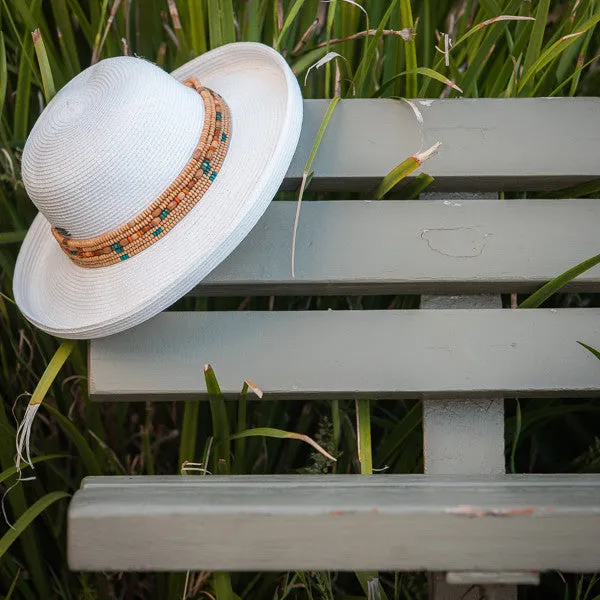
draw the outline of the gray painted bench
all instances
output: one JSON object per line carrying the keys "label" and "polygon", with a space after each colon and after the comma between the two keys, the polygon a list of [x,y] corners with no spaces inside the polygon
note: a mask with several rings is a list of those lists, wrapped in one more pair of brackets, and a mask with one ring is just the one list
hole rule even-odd
{"label": "gray painted bench", "polygon": [[[250,236],[193,294],[217,295],[421,294],[421,310],[355,311],[165,313],[125,334],[94,341],[89,346],[90,395],[96,401],[204,399],[207,393],[198,370],[207,362],[215,367],[224,395],[238,395],[241,380],[250,377],[263,389],[265,399],[284,400],[315,398],[422,398],[426,474],[419,476],[387,475],[370,476],[90,477],[74,496],[69,513],[69,563],[75,570],[427,570],[433,573],[432,597],[445,600],[464,597],[473,584],[486,584],[491,598],[515,598],[515,583],[536,583],[538,572],[553,569],[576,572],[600,570],[600,477],[589,475],[504,475],[504,397],[598,396],[600,390],[600,364],[576,340],[600,347],[599,309],[501,309],[500,293],[532,292],[549,279],[596,253],[600,205],[597,200],[497,200],[497,191],[561,188],[585,183],[600,177],[600,134],[591,124],[600,122],[600,99],[440,100],[421,103],[423,131],[409,106],[393,100],[347,100],[339,104],[315,162],[312,189],[349,191],[372,189],[393,166],[420,148],[442,141],[440,153],[425,165],[435,179],[431,194],[419,201],[345,201],[304,203],[300,222],[295,279],[290,276],[290,245],[295,203],[274,202]],[[327,101],[305,101],[306,118],[301,141],[283,189],[296,188]],[[567,286],[572,291],[600,291],[600,269],[594,268]]]}

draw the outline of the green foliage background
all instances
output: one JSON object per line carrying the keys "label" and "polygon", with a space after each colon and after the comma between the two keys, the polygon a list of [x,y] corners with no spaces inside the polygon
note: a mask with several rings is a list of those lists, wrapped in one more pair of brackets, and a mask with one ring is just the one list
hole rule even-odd
{"label": "green foliage background", "polygon": [[[593,0],[356,0],[368,13],[342,0],[128,0],[0,0],[0,396],[0,492],[14,482],[16,423],[60,343],[29,326],[11,300],[13,270],[18,247],[35,213],[20,180],[19,158],[27,134],[50,96],[95,59],[127,53],[143,56],[170,70],[213,47],[237,40],[261,41],[279,49],[299,76],[305,98],[332,97],[337,89],[335,61],[311,72],[306,85],[302,84],[307,68],[332,50],[341,54],[339,92],[343,96],[464,97],[501,97],[599,94],[598,70],[600,2]],[[143,403],[91,405],[87,395],[85,344],[77,343],[61,350],[70,354],[65,366],[50,370],[50,388],[33,427],[32,442],[36,479],[13,486],[4,501],[8,517],[18,527],[15,532],[0,524],[0,591],[8,598],[182,598],[185,586],[188,598],[238,596],[244,598],[338,598],[365,597],[364,576],[349,573],[226,574],[194,573],[187,582],[182,574],[79,574],[68,571],[65,555],[65,522],[68,499],[85,475],[177,473],[186,459],[202,463],[210,444],[249,428],[274,428],[309,435],[338,458],[336,472],[358,472],[368,464],[397,474],[422,471],[421,415],[419,402],[382,401],[359,406],[362,428],[371,428],[371,444],[357,452],[355,402],[263,402],[240,395],[240,401],[224,404],[212,372],[206,378],[214,393],[211,403]],[[507,452],[509,468],[521,472],[599,471],[600,465],[600,418],[597,402],[562,398],[507,402]],[[331,462],[308,445],[263,429],[260,435],[219,444],[208,465],[214,471],[241,473],[332,472]],[[407,308],[419,305],[415,297],[258,298],[184,299],[173,309],[205,310],[266,309],[320,309]],[[600,599],[596,577],[546,574],[540,588],[521,591],[524,597]],[[382,591],[390,598],[425,598],[425,575],[381,573]],[[546,304],[560,306],[598,304],[594,296],[556,295]],[[448,65],[434,46],[444,47],[444,32],[454,41]],[[498,21],[501,15],[535,17],[535,21]],[[441,82],[447,77],[462,89],[462,94]],[[30,35],[39,27],[44,49]],[[598,191],[588,187],[577,193],[591,195]],[[412,197],[416,189],[399,192]]]}

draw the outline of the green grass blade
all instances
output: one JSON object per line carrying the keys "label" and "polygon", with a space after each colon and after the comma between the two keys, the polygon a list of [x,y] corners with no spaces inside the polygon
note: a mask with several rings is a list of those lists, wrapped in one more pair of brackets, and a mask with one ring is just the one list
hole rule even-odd
{"label": "green grass blade", "polygon": [[192,50],[197,56],[202,54],[207,51],[206,38],[204,0],[188,0],[188,16],[189,14],[188,24]]}
{"label": "green grass blade", "polygon": [[334,449],[338,450],[341,438],[341,417],[340,404],[339,400],[335,399],[331,403],[332,426],[333,430],[333,435]]}
{"label": "green grass blade", "polygon": [[98,53],[100,49],[102,34],[105,27],[105,19],[107,19],[109,15],[107,13],[108,4],[108,0],[102,0],[100,15],[98,22],[95,36],[92,51],[92,63],[97,61],[99,57]]}
{"label": "green grass blade", "polygon": [[391,460],[393,456],[409,438],[412,433],[420,426],[422,419],[422,408],[420,402],[415,402],[413,406],[405,413],[403,417],[390,431],[383,441],[377,446],[376,451],[375,460],[377,464],[388,464]]}
{"label": "green grass blade", "polygon": [[[575,66],[574,72],[567,78],[567,82],[570,81],[571,83],[568,96],[576,96],[579,85],[582,72],[590,64],[598,58],[598,56],[596,56],[588,62],[584,64],[585,58],[590,44],[594,36],[595,31],[591,28],[585,35]],[[555,94],[554,89],[550,95]]]}
{"label": "green grass blade", "polygon": [[102,470],[94,452],[82,434],[78,429],[68,418],[63,415],[55,408],[48,404],[44,404],[45,409],[49,411],[56,419],[61,428],[65,434],[71,441],[77,449],[88,475],[102,475]]}
{"label": "green grass blade", "polygon": [[213,435],[215,439],[214,463],[213,474],[230,474],[230,431],[228,417],[224,399],[214,371],[210,365],[206,365],[204,369],[205,380],[209,397],[212,418],[213,430]]}
{"label": "green grass blade", "polygon": [[588,259],[569,269],[562,274],[551,280],[531,295],[519,305],[519,308],[537,308],[546,300],[551,296],[556,293],[568,283],[583,273],[597,265],[600,264],[600,253]]}
{"label": "green grass blade", "polygon": [[38,28],[32,32],[32,37],[35,50],[39,65],[42,80],[44,95],[46,102],[49,102],[56,93],[53,77],[43,39],[40,30]]}
{"label": "green grass blade", "polygon": [[587,196],[597,197],[600,192],[600,180],[597,179],[592,181],[566,188],[561,189],[553,192],[542,192],[531,196],[534,198],[545,199],[551,198],[552,199],[566,199],[577,198]]}
{"label": "green grass blade", "polygon": [[224,43],[232,43],[236,41],[235,24],[235,19],[232,0],[220,0],[221,12],[221,26]]}
{"label": "green grass blade", "polygon": [[310,172],[313,163],[332,116],[336,106],[340,99],[340,97],[336,95],[329,104],[316,136],[304,169],[305,172]]}
{"label": "green grass blade", "polygon": [[52,0],[52,11],[59,35],[60,46],[67,69],[68,77],[74,77],[80,70],[80,65],[76,42],[73,29],[71,17],[65,0]]}
{"label": "green grass blade", "polygon": [[[356,407],[357,435],[357,446],[360,468],[361,475],[373,475],[372,450],[371,425],[371,403],[369,399],[358,399],[355,401]],[[376,597],[373,592],[373,588],[378,591],[381,598],[385,597],[376,571],[370,571],[366,572],[356,572],[356,576],[360,583],[368,598]]]}
{"label": "green grass blade", "polygon": [[518,87],[519,93],[523,92],[530,79],[536,74],[545,68],[572,44],[591,27],[595,25],[600,19],[600,14],[596,19],[592,20],[593,23],[588,22],[587,28],[582,30],[562,37],[545,50],[531,67],[530,70],[524,73]]}
{"label": "green grass blade", "polygon": [[217,572],[213,574],[216,600],[234,600],[234,595],[231,584],[231,580],[229,574],[221,572]]}
{"label": "green grass blade", "polygon": [[[247,382],[244,382],[243,387],[238,402],[237,427],[237,433],[245,430],[247,426],[247,398],[249,387]],[[234,473],[240,474],[244,471],[243,466],[245,451],[245,438],[238,438],[234,446],[234,458],[233,469]]]}
{"label": "green grass blade", "polygon": [[57,377],[61,369],[69,357],[75,347],[76,342],[73,340],[67,340],[62,342],[54,354],[36,386],[29,402],[29,406],[34,406],[42,403],[50,387]]}
{"label": "green grass blade", "polygon": [[402,199],[415,199],[429,187],[434,180],[433,177],[425,173],[422,173],[414,177],[415,178],[400,189]]}
{"label": "green grass blade", "polygon": [[384,29],[394,10],[396,8],[397,0],[393,0],[389,5],[387,10],[379,24],[374,36],[370,40],[366,37],[366,42],[368,42],[367,49],[364,54],[356,71],[354,81],[356,94],[359,98],[364,94],[364,90],[366,78],[373,66],[376,51]]}
{"label": "green grass blade", "polygon": [[219,2],[219,0],[208,0],[208,13],[209,33],[210,47],[213,48],[220,46],[224,44],[221,28]]}
{"label": "green grass blade", "polygon": [[515,459],[516,451],[519,441],[522,429],[522,425],[521,408],[520,403],[518,397],[516,400],[516,413],[515,428],[511,446],[510,463],[510,473],[516,474]]}
{"label": "green grass blade", "polygon": [[[326,41],[327,43],[325,49],[329,52],[330,50],[333,27],[338,1],[339,0],[330,0],[327,10],[326,29]],[[331,98],[331,64],[327,63],[325,66],[326,70],[325,77],[325,85],[324,98]]]}
{"label": "green grass blade", "polygon": [[[67,0],[69,9],[77,20],[78,25],[85,38],[85,40],[89,48],[93,48],[95,37],[95,33],[92,20],[92,23],[88,18],[82,4],[79,0]],[[98,11],[99,4],[97,3],[92,3],[91,7]]]}
{"label": "green grass blade", "polygon": [[305,72],[308,68],[327,54],[328,50],[326,46],[322,47],[316,48],[307,52],[307,53],[300,56],[292,65],[292,69],[295,75],[300,75]]}
{"label": "green grass blade", "polygon": [[[26,568],[32,582],[36,589],[36,598],[50,598],[50,583],[48,582],[46,562],[40,542],[43,533],[33,528],[27,530],[20,536],[19,545],[26,564]],[[0,398],[0,425],[2,429],[0,433],[0,463],[4,471],[15,466],[14,454],[15,450],[15,431],[9,423],[6,412],[6,404],[4,398]],[[10,507],[13,517],[24,514],[28,507],[24,489],[22,485],[13,486],[6,498],[7,503]]]}
{"label": "green grass blade", "polygon": [[29,124],[30,99],[31,93],[33,42],[30,34],[25,34],[22,46],[19,67],[14,111],[13,140],[18,144],[23,143],[27,136]]}
{"label": "green grass blade", "polygon": [[10,547],[19,537],[26,528],[31,524],[33,520],[54,503],[70,495],[66,493],[57,491],[45,495],[37,501],[30,507],[18,518],[13,527],[0,540],[0,559]]}
{"label": "green grass blade", "polygon": [[231,0],[208,0],[208,11],[209,33],[211,49],[235,41],[235,31],[233,7]]}
{"label": "green grass blade", "polygon": [[369,399],[358,399],[356,403],[357,429],[358,452],[361,474],[366,475],[372,475],[373,471],[372,456],[371,425],[371,404]]}
{"label": "green grass blade", "polygon": [[531,33],[528,42],[523,65],[523,71],[526,72],[533,66],[538,59],[540,55],[543,43],[550,5],[550,0],[540,0],[535,15],[535,19]]}
{"label": "green grass blade", "polygon": [[6,595],[4,600],[10,600],[13,596],[13,594],[16,588],[21,572],[20,567],[19,569],[14,577],[10,587]]}
{"label": "green grass blade", "polygon": [[184,402],[184,410],[182,424],[182,428],[179,451],[178,473],[180,472],[183,465],[186,461],[190,461],[194,462],[195,458],[196,440],[197,435],[200,404],[198,400],[193,400]]}
{"label": "green grass blade", "polygon": [[440,143],[436,143],[434,146],[423,152],[410,157],[406,159],[387,174],[379,185],[374,194],[374,199],[381,199],[401,181],[420,166],[426,160],[432,156],[435,151],[439,148]]}
{"label": "green grass blade", "polygon": [[[56,453],[47,455],[36,457],[32,459],[32,464],[37,464],[43,462],[60,458],[66,458],[70,455],[63,453]],[[18,473],[18,470],[16,466],[13,466],[6,469],[0,473],[0,484],[9,479]]]}
{"label": "green grass blade", "polygon": [[590,352],[597,358],[600,360],[600,351],[599,351],[592,347],[580,341],[576,342],[579,344]]}
{"label": "green grass blade", "polygon": [[246,25],[245,36],[242,38],[246,41],[250,41],[261,42],[261,35],[262,25],[261,21],[260,0],[247,0],[246,5],[246,14],[245,23]]}
{"label": "green grass blade", "polygon": [[292,238],[292,248],[291,267],[292,277],[295,277],[295,252],[297,231],[299,220],[302,199],[307,183],[312,165],[327,128],[336,106],[340,99],[339,95],[334,97],[329,104],[318,131],[303,172],[303,177],[299,193]]}
{"label": "green grass blade", "polygon": [[151,475],[155,475],[155,465],[154,456],[152,452],[151,436],[153,412],[151,402],[146,402],[146,416],[144,425],[142,426],[140,435],[142,444],[142,450],[141,454],[143,462],[142,465],[146,474]]}
{"label": "green grass blade", "polygon": [[306,0],[295,0],[293,5],[285,19],[283,26],[278,36],[275,41],[274,48],[279,51],[281,42],[297,16],[305,1]]}
{"label": "green grass blade", "polygon": [[[416,97],[418,92],[417,85],[417,58],[415,36],[413,35],[410,41],[404,42],[404,46],[406,54],[406,97],[411,98]],[[410,0],[400,0],[401,22],[401,27],[414,29],[414,24]]]}
{"label": "green grass blade", "polygon": [[[474,56],[470,59],[468,68],[460,82],[465,94],[476,97],[480,95],[478,89],[481,81],[485,79],[486,69],[491,56],[503,35],[508,31],[509,22],[515,20],[530,20],[530,17],[507,16],[501,16],[481,23],[472,29],[479,31],[494,23],[500,22],[501,26],[486,31],[482,41],[474,49]],[[454,45],[455,50],[458,43]]]}
{"label": "green grass blade", "polygon": [[453,46],[453,50],[465,43],[472,36],[479,33],[483,29],[488,27],[491,25],[499,23],[504,23],[508,21],[534,21],[533,17],[520,16],[516,15],[499,15],[499,16],[486,20],[475,25],[464,34],[457,39]]}

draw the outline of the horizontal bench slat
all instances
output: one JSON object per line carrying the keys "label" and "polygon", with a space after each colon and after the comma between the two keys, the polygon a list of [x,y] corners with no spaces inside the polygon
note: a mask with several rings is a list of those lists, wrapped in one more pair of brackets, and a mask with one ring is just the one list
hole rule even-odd
{"label": "horizontal bench slat", "polygon": [[[273,202],[259,223],[233,254],[203,281],[192,293],[199,295],[256,295],[442,293],[531,292],[562,272],[599,252],[596,232],[600,217],[600,203],[596,200],[449,200],[437,201],[370,201],[307,202],[303,204],[297,240],[295,278],[291,278],[291,242],[296,205],[289,202]],[[581,275],[565,289],[595,291],[600,290],[600,266]]]}
{"label": "horizontal bench slat", "polygon": [[190,399],[207,397],[201,367],[212,363],[224,394],[236,398],[244,379],[250,378],[265,392],[266,398],[281,399],[378,397],[393,398],[430,396],[467,397],[596,395],[600,389],[600,366],[597,359],[577,343],[578,339],[594,347],[600,347],[600,308],[552,310],[309,311],[291,312],[167,312],[123,334],[90,341],[89,361],[90,393],[95,400]]}
{"label": "horizontal bench slat", "polygon": [[531,570],[592,571],[600,569],[600,554],[597,549],[600,520],[600,475],[465,477],[398,476],[323,476],[138,477],[91,478],[74,496],[69,512],[68,550],[70,567],[76,570],[124,571],[133,570],[222,570],[233,571],[334,570],[425,570],[514,571]]}
{"label": "horizontal bench slat", "polygon": [[[455,99],[414,101],[423,116],[423,144],[419,124],[410,106],[402,101],[387,99],[364,99],[342,100],[335,110],[313,166],[314,174],[310,189],[346,190],[351,189],[373,189],[390,170],[406,158],[439,141],[443,144],[437,156],[429,160],[422,169],[436,179],[431,189],[467,191],[529,190],[563,187],[592,180],[600,176],[600,163],[595,159],[600,153],[600,132],[590,124],[600,122],[600,98],[535,98],[531,99]],[[304,104],[304,122],[300,142],[283,188],[296,190],[329,100],[307,100]]]}

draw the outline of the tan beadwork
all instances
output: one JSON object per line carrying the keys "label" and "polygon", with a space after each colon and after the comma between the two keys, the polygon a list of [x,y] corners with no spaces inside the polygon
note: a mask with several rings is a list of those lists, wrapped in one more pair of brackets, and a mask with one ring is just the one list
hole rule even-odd
{"label": "tan beadwork", "polygon": [[204,124],[199,141],[190,160],[179,175],[163,193],[146,209],[126,224],[111,232],[93,238],[83,239],[71,239],[52,227],[52,232],[64,252],[78,265],[91,268],[108,266],[128,259],[151,245],[166,234],[189,212],[204,195],[217,175],[225,158],[229,143],[231,124],[228,106],[221,96],[209,89],[202,86],[197,79],[192,77],[184,81],[185,85],[194,89],[200,94],[204,102],[205,114]]}

